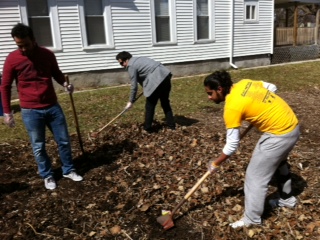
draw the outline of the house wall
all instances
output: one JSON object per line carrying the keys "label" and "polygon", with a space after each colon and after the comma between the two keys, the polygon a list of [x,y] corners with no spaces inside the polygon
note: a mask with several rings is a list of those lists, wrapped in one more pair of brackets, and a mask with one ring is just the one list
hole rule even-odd
{"label": "house wall", "polygon": [[273,21],[274,17],[272,16],[273,10],[273,0],[258,0],[259,8],[259,21],[255,23],[244,23],[244,9],[243,0],[236,0],[234,7],[234,55],[235,57],[255,55],[258,54],[265,54],[272,53],[273,45]]}
{"label": "house wall", "polygon": [[[78,87],[113,85],[127,83],[128,79],[127,73],[121,68],[115,58],[117,53],[124,50],[128,51],[137,56],[147,56],[162,62],[169,67],[175,76],[183,76],[210,72],[219,68],[229,68],[231,27],[230,23],[231,15],[231,1],[221,0],[215,0],[215,41],[207,43],[194,43],[193,8],[190,0],[176,0],[176,19],[177,45],[152,46],[152,34],[150,22],[150,0],[110,0],[114,43],[114,49],[83,50],[80,26],[78,0],[57,0],[59,20],[62,43],[62,51],[55,52],[60,67],[63,72],[69,74],[70,80]],[[272,9],[272,0],[259,1],[261,22],[255,25],[243,25],[243,0],[235,0],[235,20],[234,63],[242,67],[265,65],[270,63],[268,55],[271,51],[271,26],[273,18],[270,14]],[[12,26],[21,21],[18,0],[0,0],[0,70],[8,53],[16,48],[10,34]]]}
{"label": "house wall", "polygon": [[18,1],[16,0],[1,0],[0,3],[0,71],[2,71],[3,64],[5,59],[9,52],[16,48],[15,44],[14,43],[10,34],[12,26],[18,22],[20,22],[20,13],[18,7]]}

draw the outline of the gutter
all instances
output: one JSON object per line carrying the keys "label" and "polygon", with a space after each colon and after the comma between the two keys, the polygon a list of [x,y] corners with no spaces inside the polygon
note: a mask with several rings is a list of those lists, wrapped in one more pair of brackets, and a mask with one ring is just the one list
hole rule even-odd
{"label": "gutter", "polygon": [[238,68],[233,62],[233,57],[234,41],[234,0],[231,0],[231,17],[230,34],[230,54],[229,63],[233,68],[238,69]]}

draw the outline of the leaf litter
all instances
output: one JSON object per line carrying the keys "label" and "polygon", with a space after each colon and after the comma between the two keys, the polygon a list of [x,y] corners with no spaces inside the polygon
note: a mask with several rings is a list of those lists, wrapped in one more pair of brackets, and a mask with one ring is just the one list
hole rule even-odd
{"label": "leaf litter", "polygon": [[[166,129],[162,122],[155,121],[156,133],[149,134],[142,132],[140,123],[110,125],[106,133],[100,133],[99,137],[84,139],[86,154],[82,156],[76,136],[71,136],[75,164],[78,172],[84,176],[84,181],[76,183],[62,177],[56,146],[50,138],[47,151],[52,158],[58,187],[53,191],[47,191],[37,173],[37,168],[28,142],[17,141],[0,145],[0,217],[0,239],[142,239],[305,239],[317,239],[320,235],[319,163],[318,159],[320,137],[318,124],[320,103],[318,98],[320,89],[310,89],[306,92],[301,91],[297,93],[288,92],[282,94],[297,114],[301,125],[301,138],[289,157],[293,180],[293,189],[300,203],[293,209],[282,208],[273,210],[266,205],[263,217],[263,226],[233,231],[228,224],[241,218],[244,208],[244,196],[243,189],[245,172],[252,152],[260,133],[253,128],[242,141],[237,153],[226,162],[217,173],[208,177],[201,186],[178,211],[174,219],[175,227],[165,232],[155,219],[165,210],[172,210],[205,172],[208,160],[218,156],[225,143],[225,128],[222,120],[222,111],[206,109],[194,116],[184,116],[182,122],[177,116],[177,129],[173,131]],[[276,189],[271,180],[268,197],[274,196]]]}

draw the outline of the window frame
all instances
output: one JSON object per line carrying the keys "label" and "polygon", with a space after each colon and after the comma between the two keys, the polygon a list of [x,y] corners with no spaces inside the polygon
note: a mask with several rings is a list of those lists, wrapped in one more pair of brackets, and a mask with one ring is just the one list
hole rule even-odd
{"label": "window frame", "polygon": [[176,23],[176,0],[168,0],[169,13],[170,37],[170,41],[157,42],[156,27],[156,20],[155,5],[154,1],[156,0],[152,0],[150,2],[151,14],[151,18],[152,38],[152,42],[153,46],[173,45],[176,45],[177,43]]}
{"label": "window frame", "polygon": [[214,8],[215,4],[215,0],[208,0],[208,8],[209,26],[208,25],[209,33],[209,38],[207,39],[198,39],[197,17],[197,0],[193,0],[193,18],[194,26],[193,24],[194,30],[194,43],[208,43],[215,42],[215,13]]}
{"label": "window frame", "polygon": [[[259,21],[259,1],[257,0],[244,0],[244,23],[258,23]],[[255,6],[255,19],[252,19],[251,16],[253,14],[250,14],[250,19],[245,18],[247,17],[247,6],[250,6],[250,11],[252,11],[252,6]]]}
{"label": "window frame", "polygon": [[[61,51],[62,49],[61,35],[60,31],[57,4],[57,0],[46,0],[48,5],[48,8],[50,23],[52,38],[53,46],[44,46],[47,48],[55,52]],[[27,1],[25,0],[19,0],[20,11],[21,15],[21,20],[23,24],[29,25],[28,15],[27,8]]]}
{"label": "window frame", "polygon": [[87,50],[106,49],[114,49],[114,44],[112,26],[111,8],[109,0],[102,0],[103,14],[104,19],[105,35],[106,43],[104,44],[97,44],[89,45],[88,42],[85,17],[84,0],[78,0],[79,4],[78,3],[79,11],[80,27],[82,39],[82,42],[83,50]]}

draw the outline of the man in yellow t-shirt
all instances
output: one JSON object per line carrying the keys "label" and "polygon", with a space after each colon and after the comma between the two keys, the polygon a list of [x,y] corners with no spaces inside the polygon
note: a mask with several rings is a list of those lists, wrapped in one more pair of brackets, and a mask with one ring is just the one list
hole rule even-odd
{"label": "man in yellow t-shirt", "polygon": [[297,200],[292,194],[290,171],[287,162],[287,158],[290,152],[298,140],[300,133],[298,120],[291,108],[282,98],[275,94],[276,90],[276,85],[260,81],[245,79],[233,84],[230,75],[225,71],[216,71],[205,78],[204,85],[209,98],[216,103],[225,102],[224,111],[224,119],[227,131],[226,143],[219,157],[209,161],[208,171],[212,172],[216,171],[219,165],[226,160],[237,150],[240,140],[240,129],[242,121],[247,121],[253,126],[260,130],[263,134],[256,145],[246,172],[244,191],[245,191],[245,208],[244,217],[230,225],[234,228],[253,225],[260,225],[262,222],[261,218],[264,208],[264,204],[268,189],[268,183],[275,174],[278,178],[278,188],[280,196],[276,199],[270,200],[269,203],[272,207],[294,207]]}

